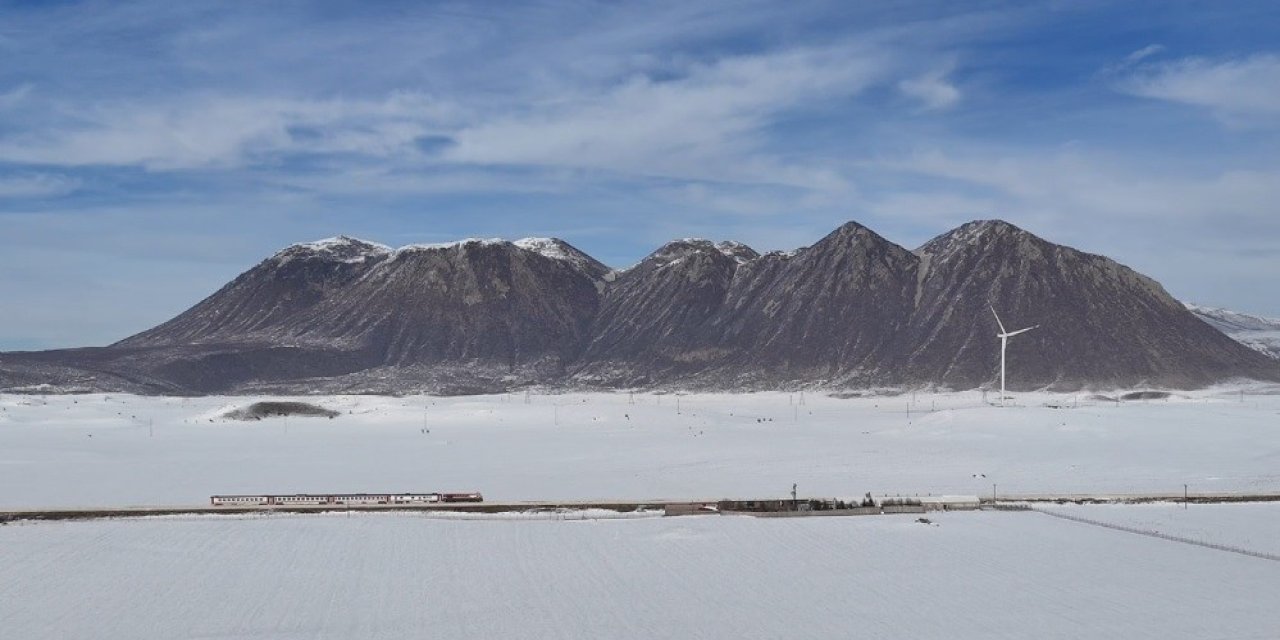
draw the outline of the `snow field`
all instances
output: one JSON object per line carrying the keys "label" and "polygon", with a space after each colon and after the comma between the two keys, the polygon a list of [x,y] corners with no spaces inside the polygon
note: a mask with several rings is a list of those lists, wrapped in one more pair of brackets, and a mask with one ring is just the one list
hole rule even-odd
{"label": "snow field", "polygon": [[1269,517],[1269,513],[1280,515],[1280,503],[1190,504],[1154,503],[1129,505],[1068,505],[1036,506],[1042,510],[1186,538],[1203,542],[1237,547],[1262,553],[1280,555],[1280,517]]}
{"label": "snow field", "polygon": [[[1067,522],[1034,513],[971,512],[930,514],[936,525],[917,524],[914,516],[777,519],[715,516],[579,522],[446,522],[404,514],[136,519],[18,524],[0,527],[0,627],[14,638],[92,638],[96,640],[192,637],[279,638],[799,638],[894,637],[923,639],[1124,637],[1129,638],[1262,638],[1280,627],[1280,564]],[[1254,506],[1255,517],[1275,527],[1280,509]]]}
{"label": "snow field", "polygon": [[338,418],[274,418],[251,423],[218,418],[225,411],[263,398],[157,398],[129,396],[0,396],[0,508],[204,504],[213,493],[482,491],[488,500],[696,499],[785,496],[794,482],[805,497],[861,496],[864,492],[990,495],[994,483],[1000,494],[1181,492],[1184,482],[1195,492],[1280,492],[1280,397],[1273,390],[1221,388],[1169,399],[1118,404],[1090,399],[1089,394],[1017,394],[1018,406],[1001,409],[984,404],[981,392],[921,394],[847,399],[784,393],[664,395],[615,393],[547,395],[510,395],[448,398],[345,396],[297,398],[340,411]]}

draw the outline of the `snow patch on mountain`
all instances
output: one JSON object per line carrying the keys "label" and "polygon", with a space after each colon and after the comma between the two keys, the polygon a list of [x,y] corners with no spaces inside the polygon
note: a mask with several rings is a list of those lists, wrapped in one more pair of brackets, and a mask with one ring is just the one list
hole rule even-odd
{"label": "snow patch on mountain", "polygon": [[655,260],[661,262],[666,266],[678,264],[690,255],[701,252],[717,252],[727,257],[734,259],[736,263],[743,264],[759,257],[759,253],[750,247],[742,243],[734,241],[722,241],[717,243],[707,239],[690,237],[669,242],[644,260]]}
{"label": "snow patch on mountain", "polygon": [[491,246],[505,244],[509,242],[500,238],[467,238],[453,241],[438,243],[419,243],[407,245],[395,250],[396,254],[418,251],[424,251],[450,249],[472,245],[481,246]]}
{"label": "snow patch on mountain", "polygon": [[1271,357],[1280,359],[1280,318],[1271,318],[1185,302],[1184,306],[1202,320],[1242,344]]}
{"label": "snow patch on mountain", "polygon": [[540,237],[521,238],[513,242],[516,247],[537,253],[550,259],[568,262],[581,268],[588,267],[593,261],[589,256],[577,250],[558,238]]}
{"label": "snow patch on mountain", "polygon": [[733,241],[723,241],[716,244],[716,249],[726,256],[732,258],[739,264],[744,264],[758,258],[760,254],[749,246],[739,242]]}
{"label": "snow patch on mountain", "polygon": [[291,245],[277,253],[275,257],[283,261],[297,257],[320,257],[337,262],[350,263],[359,263],[372,258],[384,257],[394,252],[390,246],[350,237],[345,235]]}

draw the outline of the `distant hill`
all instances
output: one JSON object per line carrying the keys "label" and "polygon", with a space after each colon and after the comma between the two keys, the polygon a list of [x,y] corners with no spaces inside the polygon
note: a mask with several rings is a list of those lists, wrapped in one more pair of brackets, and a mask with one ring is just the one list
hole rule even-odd
{"label": "distant hill", "polygon": [[1236,312],[1224,309],[1185,303],[1186,307],[1204,321],[1241,343],[1272,358],[1280,359],[1280,318],[1271,318]]}
{"label": "distant hill", "polygon": [[748,389],[910,386],[973,388],[996,381],[999,351],[992,305],[1011,328],[1042,325],[1009,341],[1009,385],[1016,389],[1156,385],[1192,387],[1238,377],[1280,380],[1280,363],[1222,333],[1228,325],[1258,332],[1274,331],[1274,321],[1181,305],[1153,280],[1109,259],[1049,242],[1006,222],[990,220],[964,224],[911,252],[850,221],[806,249],[761,254],[740,243],[689,239],[668,243],[628,270],[615,271],[559,239],[481,240],[393,248],[347,237],[293,245],[266,259],[178,317],[108,347],[0,354],[0,389],[166,393],[487,392],[534,385],[547,387]]}

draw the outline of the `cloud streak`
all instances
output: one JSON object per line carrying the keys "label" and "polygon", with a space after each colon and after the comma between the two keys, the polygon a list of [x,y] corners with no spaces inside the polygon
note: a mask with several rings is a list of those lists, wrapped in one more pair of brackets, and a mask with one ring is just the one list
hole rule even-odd
{"label": "cloud streak", "polygon": [[955,64],[951,62],[944,66],[914,78],[904,79],[898,83],[899,90],[905,95],[919,102],[923,110],[929,111],[947,109],[956,104],[962,97],[960,90],[948,80],[947,76],[954,70]]}
{"label": "cloud streak", "polygon": [[41,198],[65,195],[74,191],[82,184],[79,179],[57,174],[39,173],[30,173],[10,176],[0,176],[0,198]]}
{"label": "cloud streak", "polygon": [[20,133],[0,140],[0,161],[72,167],[86,165],[134,165],[156,170],[239,167],[266,161],[281,154],[357,154],[382,157],[412,153],[415,140],[437,132],[456,115],[452,107],[423,95],[399,93],[377,100],[297,100],[270,98],[203,96],[183,96],[162,104],[116,103],[85,109],[64,105],[58,123],[41,130]]}
{"label": "cloud streak", "polygon": [[1220,118],[1232,124],[1274,126],[1280,123],[1280,56],[1269,52],[1240,58],[1216,60],[1199,57],[1184,58],[1169,62],[1139,67],[1119,84],[1120,89],[1133,95],[1209,109]]}

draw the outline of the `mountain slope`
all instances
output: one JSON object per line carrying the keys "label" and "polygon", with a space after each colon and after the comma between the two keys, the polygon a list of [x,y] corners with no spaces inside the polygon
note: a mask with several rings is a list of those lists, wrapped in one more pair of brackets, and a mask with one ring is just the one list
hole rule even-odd
{"label": "mountain slope", "polygon": [[771,254],[740,269],[715,324],[722,329],[722,346],[737,352],[734,363],[736,370],[753,370],[766,379],[825,382],[843,384],[887,384],[897,381],[895,351],[898,334],[907,321],[914,296],[917,260],[910,252],[852,221],[840,227],[813,245],[794,254]]}
{"label": "mountain slope", "polygon": [[120,341],[114,347],[146,347],[225,343],[259,343],[290,344],[300,337],[287,329],[292,320],[341,292],[394,253],[387,247],[346,237],[338,237],[315,242],[292,245],[260,263],[184,313],[156,327]]}
{"label": "mountain slope", "polygon": [[726,354],[720,347],[720,335],[714,324],[716,316],[722,312],[726,295],[739,267],[758,257],[755,251],[744,245],[725,243],[717,244],[701,239],[686,239],[668,243],[617,277],[606,292],[591,328],[591,338],[584,354],[586,366],[577,376],[583,380],[607,381],[624,385],[645,384],[659,378],[698,371]]}

